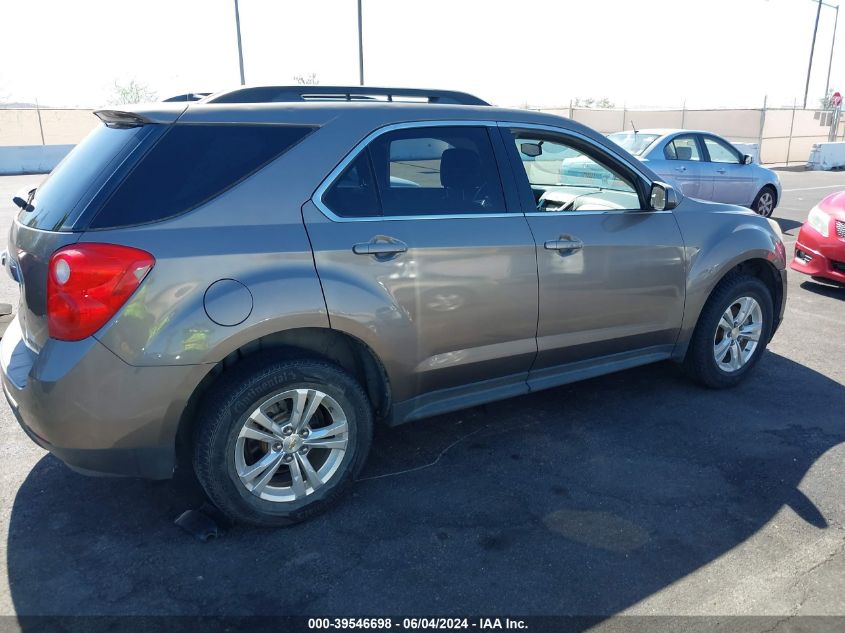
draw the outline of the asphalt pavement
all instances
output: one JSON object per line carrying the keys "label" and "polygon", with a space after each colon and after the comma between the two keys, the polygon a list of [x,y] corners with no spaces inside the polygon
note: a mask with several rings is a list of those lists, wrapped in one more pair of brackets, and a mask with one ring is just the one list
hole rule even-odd
{"label": "asphalt pavement", "polygon": [[[0,554],[0,615],[294,614],[298,615],[481,614],[524,615],[776,615],[775,630],[787,630],[794,615],[845,615],[845,291],[818,285],[793,272],[784,323],[752,377],[733,391],[714,392],[694,386],[672,363],[657,364],[378,432],[370,461],[352,494],[336,509],[305,524],[275,531],[235,526],[218,539],[201,544],[175,526],[174,518],[202,501],[188,474],[169,482],[87,478],[74,473],[26,439],[4,403],[0,407],[0,536],[7,545]],[[789,253],[808,210],[825,195],[845,187],[845,173],[780,170],[785,196],[775,214],[784,231]],[[0,199],[4,201],[31,177],[0,177]],[[0,302],[16,303],[16,287],[4,273],[0,282]],[[13,213],[10,203],[1,202],[0,230],[5,234]]]}

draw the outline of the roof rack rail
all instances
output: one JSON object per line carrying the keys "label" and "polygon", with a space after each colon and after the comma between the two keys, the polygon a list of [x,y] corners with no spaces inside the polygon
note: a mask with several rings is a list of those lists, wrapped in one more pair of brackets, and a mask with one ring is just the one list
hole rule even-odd
{"label": "roof rack rail", "polygon": [[213,93],[205,92],[193,92],[174,96],[161,100],[164,102],[175,102],[198,101],[202,99],[211,95]]}
{"label": "roof rack rail", "polygon": [[279,102],[336,101],[414,101],[439,104],[478,105],[489,106],[490,104],[472,95],[463,92],[442,90],[431,90],[404,88],[386,88],[355,86],[278,86],[244,87],[213,94],[203,99],[202,103],[256,103]]}

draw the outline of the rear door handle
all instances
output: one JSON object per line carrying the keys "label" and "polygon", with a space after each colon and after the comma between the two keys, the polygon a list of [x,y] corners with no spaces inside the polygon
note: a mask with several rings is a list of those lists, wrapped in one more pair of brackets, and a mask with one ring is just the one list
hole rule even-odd
{"label": "rear door handle", "polygon": [[726,172],[727,171],[723,168],[722,168],[715,170],[720,174],[725,174]]}
{"label": "rear door handle", "polygon": [[368,255],[383,256],[394,255],[407,252],[408,248],[407,244],[399,240],[392,238],[379,236],[366,243],[360,243],[353,245],[352,249],[353,253],[361,255]]}
{"label": "rear door handle", "polygon": [[544,248],[548,250],[554,250],[558,251],[569,250],[569,251],[580,250],[583,246],[583,241],[576,239],[560,239],[558,240],[549,240],[544,243]]}
{"label": "rear door handle", "polygon": [[688,169],[684,166],[679,166],[681,167],[676,167],[675,170],[678,171],[684,172]]}

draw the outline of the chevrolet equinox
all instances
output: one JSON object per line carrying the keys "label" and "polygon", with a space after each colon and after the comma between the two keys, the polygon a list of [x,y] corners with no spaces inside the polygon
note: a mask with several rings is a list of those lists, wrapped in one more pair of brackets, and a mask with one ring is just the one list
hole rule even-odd
{"label": "chevrolet equinox", "polygon": [[0,346],[4,393],[27,436],[79,472],[169,478],[180,458],[192,466],[209,499],[234,520],[280,526],[305,519],[335,502],[365,463],[375,424],[397,424],[666,359],[680,362],[694,379],[710,388],[731,387],[750,374],[782,319],[786,296],[785,250],[776,224],[743,208],[685,198],[625,150],[584,125],[545,113],[495,108],[468,94],[443,91],[309,86],[241,88],[192,102],[164,103],[95,112],[102,122],[37,188],[20,192],[4,265],[20,286],[20,307]]}

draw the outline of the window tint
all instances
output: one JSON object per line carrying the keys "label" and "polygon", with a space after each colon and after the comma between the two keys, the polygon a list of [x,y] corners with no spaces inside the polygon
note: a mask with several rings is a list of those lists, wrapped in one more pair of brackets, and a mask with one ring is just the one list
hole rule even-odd
{"label": "window tint", "polygon": [[664,152],[667,159],[670,160],[695,161],[701,161],[701,157],[695,137],[691,136],[677,137],[665,146]]}
{"label": "window tint", "polygon": [[482,127],[432,127],[401,130],[387,133],[375,139],[370,146],[371,158],[385,216],[502,213],[506,211],[501,182],[487,130]]}
{"label": "window tint", "polygon": [[559,138],[519,131],[515,136],[516,149],[531,187],[538,210],[548,212],[641,209],[640,197],[631,177],[612,165],[609,160],[577,144]]}
{"label": "window tint", "polygon": [[161,220],[190,210],[220,194],[274,159],[307,135],[314,128],[258,125],[177,125],[172,126],[125,178],[92,221],[91,228],[103,228],[138,224]]}
{"label": "window tint", "polygon": [[472,214],[502,213],[506,211],[501,182],[488,132],[484,127],[454,127],[448,126],[405,129],[386,133],[375,139],[344,171],[323,196],[323,201],[335,214],[345,217]]}
{"label": "window tint", "polygon": [[381,215],[381,207],[369,158],[369,151],[365,149],[344,171],[328,190],[322,200],[335,214],[345,217],[368,217]]}
{"label": "window tint", "polygon": [[69,153],[38,188],[33,200],[34,211],[20,213],[19,220],[24,225],[44,230],[59,230],[77,205],[86,203],[96,182],[108,175],[118,157],[136,145],[138,141],[148,130],[144,127],[122,129],[110,128],[101,124]]}
{"label": "window tint", "polygon": [[736,152],[725,143],[712,137],[703,137],[711,162],[722,163],[740,163],[739,157]]}

